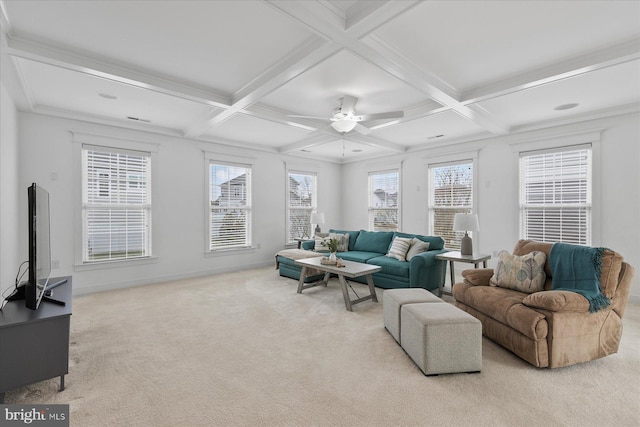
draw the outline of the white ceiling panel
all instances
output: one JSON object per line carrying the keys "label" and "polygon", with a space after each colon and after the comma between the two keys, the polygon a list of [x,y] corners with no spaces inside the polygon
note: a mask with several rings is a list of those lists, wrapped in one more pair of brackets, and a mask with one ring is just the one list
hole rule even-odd
{"label": "white ceiling panel", "polygon": [[345,139],[341,139],[303,149],[296,152],[312,158],[331,159],[337,159],[343,162],[352,161],[362,157],[374,156],[383,154],[386,150],[377,147]]}
{"label": "white ceiling panel", "polygon": [[287,84],[262,99],[262,103],[288,111],[296,111],[295,114],[330,118],[331,110],[339,105],[338,99],[346,94],[359,98],[356,108],[357,114],[362,114],[401,110],[405,107],[425,101],[426,95],[418,91],[373,65],[344,50],[292,80]]}
{"label": "white ceiling panel", "polygon": [[[563,119],[576,114],[580,115],[586,113],[640,102],[640,61],[638,60],[611,67],[530,89],[521,91],[480,103],[486,110],[507,120],[510,125],[514,126],[556,119]],[[556,107],[573,103],[579,104],[576,108],[565,110],[555,110]]]}
{"label": "white ceiling panel", "polygon": [[243,114],[236,114],[218,126],[207,132],[208,136],[225,140],[236,141],[244,144],[263,145],[271,147],[280,147],[284,145],[299,141],[309,135],[309,131],[303,129],[292,127],[271,121]]}
{"label": "white ceiling panel", "polygon": [[[640,1],[593,0],[523,1],[464,0],[455,1],[337,0],[209,0],[49,1],[0,0],[0,59],[14,69],[21,79],[3,81],[19,109],[98,122],[118,120],[128,124],[127,115],[151,121],[135,126],[155,132],[180,133],[190,140],[216,141],[339,162],[393,155],[438,145],[504,135],[532,127],[538,128],[640,110]],[[355,129],[344,136],[345,150],[340,135],[329,127],[329,118],[344,94],[357,97],[355,116],[401,110],[405,117],[362,123],[373,131],[364,137]],[[556,111],[555,106],[577,102],[577,108]],[[98,93],[114,94],[118,99],[99,98]],[[320,119],[295,118],[291,115],[314,116]]]}
{"label": "white ceiling panel", "polygon": [[6,1],[5,5],[16,36],[33,37],[94,54],[159,74],[209,87],[228,94],[235,92],[287,54],[311,34],[261,1],[166,1]]}
{"label": "white ceiling panel", "polygon": [[437,141],[449,140],[473,135],[482,136],[488,134],[484,129],[453,111],[446,111],[406,122],[399,125],[391,126],[377,130],[372,135],[379,138],[409,146],[415,146],[421,144]]}
{"label": "white ceiling panel", "polygon": [[[143,89],[103,78],[29,60],[19,59],[16,61],[23,77],[28,83],[31,101],[36,109],[42,107],[68,112],[80,111],[85,114],[119,120],[128,121],[127,117],[133,117],[147,121],[156,126],[182,131],[198,118],[204,117],[216,109],[211,106]],[[110,99],[113,95],[118,99]],[[104,97],[100,93],[109,97]]]}
{"label": "white ceiling panel", "polygon": [[389,43],[421,67],[434,73],[461,92],[577,56],[640,36],[640,1],[473,1],[426,1],[379,29],[375,34]]}

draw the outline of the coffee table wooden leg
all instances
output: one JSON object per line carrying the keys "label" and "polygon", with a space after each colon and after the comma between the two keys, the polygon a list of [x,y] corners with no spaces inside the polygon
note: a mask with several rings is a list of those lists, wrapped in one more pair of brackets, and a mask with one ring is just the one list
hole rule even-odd
{"label": "coffee table wooden leg", "polygon": [[370,293],[372,298],[371,298],[374,302],[378,302],[378,300],[376,294],[374,283],[371,274],[367,274],[366,277],[367,282],[369,287]]}
{"label": "coffee table wooden leg", "polygon": [[346,281],[343,275],[338,275],[338,276],[342,291],[345,304],[346,308],[348,311],[352,311],[352,309],[351,300],[350,300]]}
{"label": "coffee table wooden leg", "polygon": [[298,286],[297,293],[301,293],[303,288],[305,276],[306,276],[307,268],[306,266],[303,266],[301,271]]}

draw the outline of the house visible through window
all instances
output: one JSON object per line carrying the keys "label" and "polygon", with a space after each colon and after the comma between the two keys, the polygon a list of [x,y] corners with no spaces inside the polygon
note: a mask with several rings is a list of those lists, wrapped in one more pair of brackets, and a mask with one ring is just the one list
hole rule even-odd
{"label": "house visible through window", "polygon": [[[83,185],[82,198],[83,228],[83,261],[88,262],[146,257],[151,255],[151,153],[89,146],[83,146],[82,153]],[[135,176],[135,185],[131,185],[132,176]]]}
{"label": "house visible through window", "polygon": [[287,224],[287,242],[291,243],[297,238],[312,236],[310,217],[312,212],[316,210],[316,193],[317,179],[315,174],[303,172],[288,172],[288,188],[287,197],[288,201]]}
{"label": "house visible through window", "polygon": [[585,245],[591,245],[592,159],[592,151],[590,146],[581,146],[577,147],[568,147],[552,150],[520,153],[520,238],[547,242],[562,242]]}
{"label": "house visible through window", "polygon": [[399,231],[399,173],[397,169],[391,171],[377,172],[369,174],[369,205],[368,209],[369,215],[369,229],[375,231]]}
{"label": "house visible through window", "polygon": [[471,160],[453,163],[429,165],[429,217],[430,233],[442,237],[445,242],[445,247],[452,249],[460,249],[460,241],[464,233],[457,233],[453,231],[453,221],[456,213],[471,213],[473,208],[473,164]]}
{"label": "house visible through window", "polygon": [[211,162],[209,168],[209,251],[224,249],[246,247],[251,245],[250,225],[251,221],[251,167],[244,165],[238,165],[222,164]]}

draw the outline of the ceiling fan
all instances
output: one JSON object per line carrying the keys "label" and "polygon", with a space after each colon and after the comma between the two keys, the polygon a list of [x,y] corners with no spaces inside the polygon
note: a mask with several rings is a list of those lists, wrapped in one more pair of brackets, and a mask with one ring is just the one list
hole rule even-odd
{"label": "ceiling fan", "polygon": [[[398,111],[360,115],[356,115],[355,110],[355,106],[359,99],[350,95],[345,95],[339,99],[340,106],[332,110],[331,117],[327,118],[331,121],[331,126],[337,131],[344,134],[354,130],[365,135],[369,134],[372,130],[359,123],[362,122],[383,119],[388,119],[401,118],[405,115],[403,111]],[[288,117],[310,118],[327,120],[323,117],[303,116],[298,115],[291,115]]]}

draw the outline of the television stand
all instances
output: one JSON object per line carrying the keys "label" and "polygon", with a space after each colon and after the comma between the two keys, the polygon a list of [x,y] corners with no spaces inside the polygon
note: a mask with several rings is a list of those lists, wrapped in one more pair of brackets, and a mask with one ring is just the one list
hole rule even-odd
{"label": "television stand", "polygon": [[41,304],[37,310],[32,310],[26,307],[24,301],[16,300],[7,302],[0,314],[0,374],[0,404],[4,403],[5,392],[14,389],[60,376],[60,391],[64,390],[64,377],[68,372],[69,358],[70,319],[72,312],[72,281],[70,276],[61,279],[68,279],[65,283],[59,286],[56,291],[56,298],[65,305],[51,304]]}

